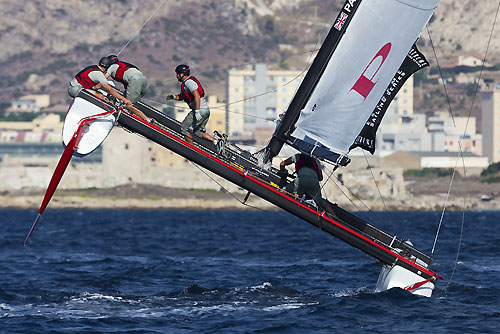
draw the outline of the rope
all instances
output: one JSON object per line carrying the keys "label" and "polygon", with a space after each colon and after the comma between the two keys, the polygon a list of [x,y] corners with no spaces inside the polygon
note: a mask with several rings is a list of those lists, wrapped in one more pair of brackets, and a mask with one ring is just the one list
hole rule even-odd
{"label": "rope", "polygon": [[266,212],[274,212],[276,211],[267,210],[257,207],[250,205],[245,202],[244,202],[238,198],[223,186],[203,169],[195,163],[191,161],[190,161],[192,164],[202,172],[215,183],[225,192],[235,199],[236,200],[241,204],[245,206],[247,206],[251,208]]}
{"label": "rope", "polygon": [[434,55],[440,75],[442,83],[446,98],[447,98],[447,102],[449,110],[454,126],[456,127],[456,125],[454,117],[452,110],[451,104],[444,79],[444,77],[442,71],[436,52],[431,35],[428,25],[426,25],[426,29],[428,33],[429,39]]}
{"label": "rope", "polygon": [[157,12],[161,7],[165,4],[166,0],[164,0],[160,5],[153,13],[144,23],[139,29],[136,33],[136,34],[131,37],[130,39],[122,48],[117,54],[118,57],[122,52],[140,32],[144,27]]}
{"label": "rope", "polygon": [[372,177],[375,184],[380,197],[383,203],[386,212],[388,209],[377,182],[375,176],[374,176],[372,167],[369,163],[365,153],[365,150],[362,150],[363,154],[364,157],[371,174]]}
{"label": "rope", "polygon": [[[498,15],[500,8],[500,1],[499,1],[496,12],[490,35],[483,60],[483,63],[480,72],[478,81],[477,81],[472,103],[469,112],[469,117],[468,117],[465,129],[464,134],[465,135],[469,122],[475,100],[479,87],[479,85],[485,65],[487,57],[488,52],[492,38]],[[445,288],[445,290],[448,288],[452,281],[457,266],[459,255],[460,254],[463,235],[465,216],[465,209],[462,212],[462,218],[460,234],[459,242],[457,250],[457,253],[454,266],[449,280]],[[466,201],[467,193],[464,193],[464,209],[466,205]],[[465,165],[464,167],[464,174],[465,172]]]}

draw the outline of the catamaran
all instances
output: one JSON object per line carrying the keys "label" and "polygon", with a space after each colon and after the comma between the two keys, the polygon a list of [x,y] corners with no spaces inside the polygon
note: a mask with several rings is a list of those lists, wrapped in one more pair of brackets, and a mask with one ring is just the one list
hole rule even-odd
{"label": "catamaran", "polygon": [[247,198],[251,193],[262,198],[347,243],[378,260],[382,268],[374,291],[401,288],[413,294],[430,297],[440,276],[431,270],[432,258],[415,247],[409,242],[388,233],[331,202],[333,213],[327,213],[310,201],[295,196],[282,189],[283,184],[290,181],[291,175],[285,176],[270,164],[286,144],[303,153],[330,163],[339,168],[346,166],[350,161],[348,154],[356,146],[374,153],[375,134],[387,107],[407,78],[417,70],[428,65],[423,55],[418,51],[415,42],[436,8],[440,0],[346,0],[318,53],[265,148],[254,155],[227,141],[222,151],[217,153],[213,144],[195,137],[193,143],[187,142],[180,130],[180,123],[147,104],[139,102],[137,106],[144,113],[158,122],[150,123],[124,110],[120,105],[101,100],[90,91],[82,91],[73,101],[68,110],[63,131],[63,142],[66,147],[50,182],[37,217],[25,241],[26,242],[48,204],[72,156],[84,156],[97,148],[114,127],[118,126],[151,140],[248,191]]}

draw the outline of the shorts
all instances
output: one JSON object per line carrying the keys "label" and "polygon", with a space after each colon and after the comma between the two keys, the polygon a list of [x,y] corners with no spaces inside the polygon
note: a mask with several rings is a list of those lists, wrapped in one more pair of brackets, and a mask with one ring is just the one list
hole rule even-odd
{"label": "shorts", "polygon": [[77,98],[76,97],[83,88],[82,86],[74,86],[70,85],[68,88],[68,95],[73,98]]}
{"label": "shorts", "polygon": [[145,94],[147,90],[147,79],[145,76],[137,75],[130,78],[130,82],[127,85],[125,93],[125,97],[131,101],[131,103],[134,103],[140,100]]}
{"label": "shorts", "polygon": [[196,136],[200,137],[206,132],[205,127],[208,122],[210,115],[210,108],[204,108],[200,109],[201,119],[196,122],[194,115],[194,111],[192,110],[188,113],[184,119],[181,124],[181,134],[187,135],[190,129]]}

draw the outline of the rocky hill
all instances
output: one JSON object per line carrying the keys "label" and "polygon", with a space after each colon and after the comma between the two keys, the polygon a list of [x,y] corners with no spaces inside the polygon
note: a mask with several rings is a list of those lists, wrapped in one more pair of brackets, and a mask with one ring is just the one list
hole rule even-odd
{"label": "rocky hill", "polygon": [[[177,84],[172,69],[180,62],[187,62],[205,82],[209,93],[223,97],[225,71],[229,68],[260,62],[285,68],[303,68],[309,59],[310,51],[324,38],[343,1],[333,0],[211,0],[204,1],[184,0],[117,0],[107,1],[89,0],[85,1],[35,0],[28,1],[2,0],[0,27],[0,74],[4,80],[0,81],[0,103],[26,93],[50,93],[56,102],[69,102],[66,92],[67,84],[73,75],[84,66],[96,62],[103,55],[119,52],[130,38],[136,34],[147,19],[153,17],[121,54],[123,58],[139,66],[150,78],[150,89],[147,99],[161,101],[163,96],[175,89]],[[494,1],[463,0],[459,1],[442,0],[429,28],[441,64],[453,63],[460,54],[475,53],[484,54],[498,3]],[[500,38],[493,38],[488,57],[494,64],[500,60]],[[429,45],[427,32],[423,31],[421,43],[431,62],[433,57]]]}

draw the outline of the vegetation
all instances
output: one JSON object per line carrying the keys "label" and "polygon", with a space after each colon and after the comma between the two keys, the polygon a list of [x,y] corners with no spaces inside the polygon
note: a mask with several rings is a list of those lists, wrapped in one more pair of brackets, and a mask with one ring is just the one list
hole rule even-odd
{"label": "vegetation", "polygon": [[486,169],[482,171],[480,175],[483,177],[489,176],[497,174],[500,170],[500,162],[495,163],[491,164],[486,168]]}
{"label": "vegetation", "polygon": [[429,178],[444,177],[451,176],[453,173],[453,169],[449,168],[450,169],[438,168],[425,168],[423,169],[411,169],[404,172],[404,177],[418,177]]}
{"label": "vegetation", "polygon": [[0,121],[5,122],[30,122],[38,116],[39,116],[39,113],[32,112],[26,113],[28,112],[24,112],[20,113],[11,113],[8,115],[4,115],[0,116]]}
{"label": "vegetation", "polygon": [[486,183],[490,184],[493,183],[500,183],[500,176],[493,176],[491,177],[490,177],[481,181],[482,183]]}

